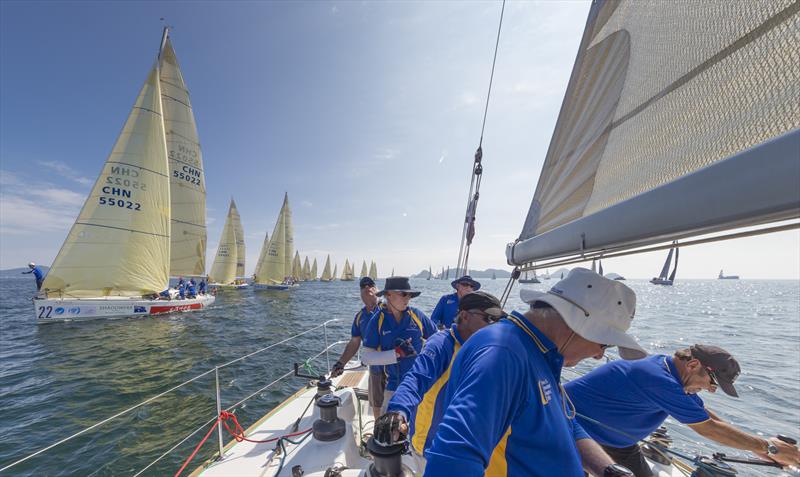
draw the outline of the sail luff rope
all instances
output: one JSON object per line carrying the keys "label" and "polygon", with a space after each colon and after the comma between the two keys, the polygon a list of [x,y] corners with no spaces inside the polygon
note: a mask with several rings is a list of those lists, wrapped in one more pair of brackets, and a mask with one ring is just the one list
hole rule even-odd
{"label": "sail luff rope", "polygon": [[[478,148],[475,153],[466,208],[465,221],[463,226],[456,271],[456,275],[462,275],[467,273],[470,247],[475,233],[474,225],[482,173],[482,144],[488,112],[497,56],[499,49],[499,41],[502,29],[502,25],[504,16],[505,0],[502,1],[501,13],[496,37],[496,41],[486,99]],[[460,274],[459,270],[464,270]]]}

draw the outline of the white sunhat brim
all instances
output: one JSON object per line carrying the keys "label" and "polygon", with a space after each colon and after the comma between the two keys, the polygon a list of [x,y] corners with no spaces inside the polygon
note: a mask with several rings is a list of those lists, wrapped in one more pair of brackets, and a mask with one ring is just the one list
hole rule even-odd
{"label": "white sunhat brim", "polygon": [[555,294],[528,289],[521,289],[520,298],[525,302],[532,305],[536,301],[542,301],[552,306],[564,320],[567,325],[577,334],[587,340],[600,344],[619,347],[619,356],[626,360],[642,359],[648,354],[636,341],[633,337],[624,332],[593,320],[588,319],[585,311],[569,301]]}

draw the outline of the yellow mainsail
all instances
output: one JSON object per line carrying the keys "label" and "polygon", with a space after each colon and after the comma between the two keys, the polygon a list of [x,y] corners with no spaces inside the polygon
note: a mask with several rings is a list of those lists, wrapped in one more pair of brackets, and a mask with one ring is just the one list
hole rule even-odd
{"label": "yellow mainsail", "polygon": [[169,170],[171,209],[170,276],[199,276],[205,274],[205,261],[207,240],[206,221],[206,191],[201,148],[188,90],[185,83],[170,39],[167,36],[160,57],[160,71],[159,78]]}
{"label": "yellow mainsail", "polygon": [[158,66],[152,69],[139,93],[133,108],[101,172],[43,283],[43,289],[50,294],[56,293],[64,297],[137,296],[159,292],[165,289],[168,283],[170,258],[170,188]]}
{"label": "yellow mainsail", "polygon": [[235,203],[231,200],[228,213],[212,267],[209,276],[209,281],[213,283],[228,284],[235,282],[237,268],[237,235],[234,214],[239,215],[235,210]]}
{"label": "yellow mainsail", "polygon": [[281,283],[288,274],[285,266],[286,244],[286,239],[285,220],[289,202],[285,199],[274,228],[271,239],[265,243],[266,252],[262,250],[263,259],[257,266],[255,272],[255,282],[259,284],[264,284],[268,285]]}
{"label": "yellow mainsail", "polygon": [[244,232],[239,212],[233,199],[231,199],[231,215],[236,235],[236,254],[237,258],[236,265],[236,277],[245,277],[245,249]]}
{"label": "yellow mainsail", "polygon": [[330,257],[331,256],[327,255],[326,260],[321,277],[320,278],[321,281],[331,281],[332,277],[330,265]]}

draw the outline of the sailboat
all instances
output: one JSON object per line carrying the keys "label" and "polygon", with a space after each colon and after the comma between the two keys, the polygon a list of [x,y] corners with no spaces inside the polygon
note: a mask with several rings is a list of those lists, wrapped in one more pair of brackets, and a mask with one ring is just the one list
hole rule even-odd
{"label": "sailboat", "polygon": [[253,286],[255,290],[287,290],[296,285],[288,276],[286,265],[288,256],[291,265],[291,252],[288,248],[293,241],[289,235],[291,231],[287,229],[288,218],[292,217],[288,199],[288,194],[286,194],[269,242],[266,239],[260,255],[264,257],[257,266],[254,275],[254,282]]}
{"label": "sailboat", "polygon": [[378,279],[377,275],[378,275],[376,263],[372,260],[371,262],[368,275],[373,281]]}
{"label": "sailboat", "polygon": [[448,266],[445,273],[445,280],[449,280],[450,267]]}
{"label": "sailboat", "polygon": [[[544,275],[543,274],[543,279],[546,280],[550,280],[551,278],[549,273],[549,269],[546,269],[546,271]],[[563,279],[563,273],[561,278]]]}
{"label": "sailboat", "polygon": [[332,281],[332,279],[336,275],[331,273],[330,262],[330,257],[331,256],[327,255],[325,264],[324,265],[322,274],[319,280],[323,282],[328,282]]}
{"label": "sailboat", "polygon": [[342,275],[340,279],[342,281],[352,281],[356,278],[354,278],[353,266],[350,264],[348,259],[346,259],[343,270]]}
{"label": "sailboat", "polygon": [[[658,277],[655,277],[650,280],[650,283],[658,285],[673,285],[678,265],[678,247],[675,246],[670,249],[665,262]],[[674,251],[675,263],[672,273],[668,275]],[[677,242],[673,242],[673,245],[677,245]]]}
{"label": "sailboat", "polygon": [[[159,293],[168,287],[170,272],[202,275],[204,271],[205,237],[205,192],[200,150],[188,96],[169,37],[169,30],[164,28],[158,58],[148,75],[121,132],[73,226],[53,263],[33,304],[38,323],[146,315],[202,309],[214,302],[214,296],[205,294],[182,300],[158,300]],[[199,201],[192,207],[175,209],[181,220],[188,218],[186,228],[173,227],[172,190],[179,197],[192,196]],[[171,177],[182,173],[191,175],[193,187],[178,190],[171,182]],[[182,122],[181,129],[187,136],[179,139],[173,134],[175,122]],[[172,247],[184,247],[172,262]],[[167,158],[186,159],[180,166]],[[176,99],[164,98],[168,87]],[[165,124],[170,123],[169,144]],[[172,233],[181,234],[173,244]]]}
{"label": "sailboat", "polygon": [[328,281],[335,281],[337,276],[338,266],[338,264],[334,264],[334,269],[331,275],[331,279]]}
{"label": "sailboat", "polygon": [[362,265],[361,270],[360,277],[364,277],[369,276],[368,268],[367,267],[366,262],[362,260]]}
{"label": "sailboat", "polygon": [[[310,262],[307,256],[306,256],[303,263],[301,271],[301,280],[303,281],[307,281],[311,280],[311,271]],[[299,260],[299,256],[298,254],[298,258]]]}
{"label": "sailboat", "polygon": [[427,280],[431,280],[432,276],[432,267],[429,266],[429,274],[427,278],[425,279]]}
{"label": "sailboat", "polygon": [[527,271],[523,272],[519,281],[521,283],[531,283],[535,284],[537,283],[541,283],[536,273],[536,269],[531,271]]}
{"label": "sailboat", "polygon": [[318,277],[318,271],[317,260],[318,259],[314,258],[313,263],[311,267],[311,273],[310,280],[312,281],[316,281]]}
{"label": "sailboat", "polygon": [[725,280],[737,280],[741,278],[737,275],[727,275],[727,276],[723,274],[723,270],[720,270],[718,277],[718,279]]}
{"label": "sailboat", "polygon": [[209,276],[209,286],[217,288],[236,289],[243,289],[249,286],[244,279],[244,257],[239,255],[245,252],[243,236],[244,232],[235,202],[231,199],[228,212],[214,261]]}

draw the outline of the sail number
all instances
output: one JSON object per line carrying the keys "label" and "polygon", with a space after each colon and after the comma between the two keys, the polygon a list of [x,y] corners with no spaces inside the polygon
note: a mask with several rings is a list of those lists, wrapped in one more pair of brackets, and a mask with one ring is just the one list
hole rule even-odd
{"label": "sail number", "polygon": [[38,317],[39,319],[43,319],[50,318],[53,308],[52,306],[39,306],[38,309],[39,313]]}
{"label": "sail number", "polygon": [[128,187],[145,191],[147,190],[147,185],[144,183],[137,181],[138,180],[123,179],[116,177],[106,176],[106,184]]}
{"label": "sail number", "polygon": [[[198,175],[200,174],[196,171],[190,172],[182,172],[177,170],[173,170],[173,177],[184,180],[185,181],[199,186],[201,183],[200,177],[195,177],[195,174]],[[186,168],[186,166],[183,167]]]}
{"label": "sail number", "polygon": [[111,197],[99,196],[99,205],[115,206],[121,208],[125,208],[137,211],[141,211],[141,204],[137,202],[127,201],[122,199],[118,199]]}

